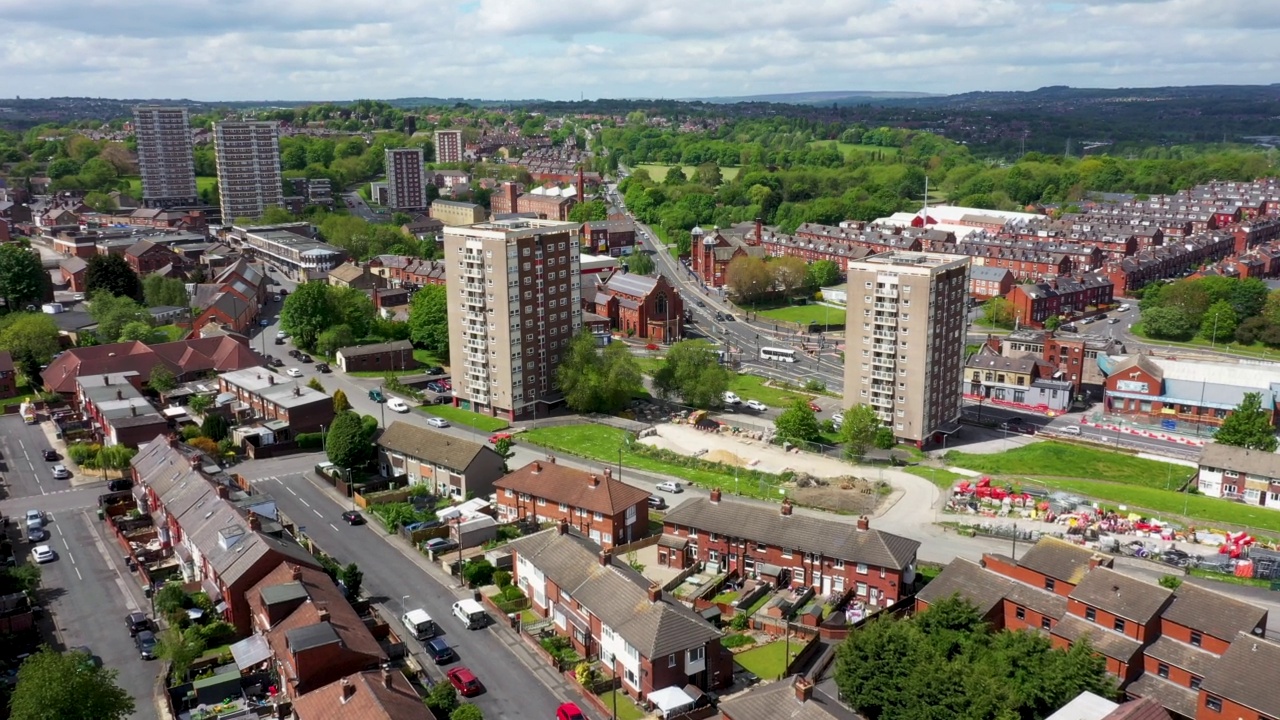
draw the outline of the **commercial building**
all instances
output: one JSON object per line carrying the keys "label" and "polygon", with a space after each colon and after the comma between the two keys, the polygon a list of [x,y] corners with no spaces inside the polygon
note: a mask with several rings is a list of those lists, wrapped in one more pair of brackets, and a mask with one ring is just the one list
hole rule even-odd
{"label": "commercial building", "polygon": [[336,352],[335,363],[343,372],[372,371],[379,372],[416,369],[419,365],[413,354],[413,346],[409,340],[399,340],[390,342],[341,348]]}
{"label": "commercial building", "polygon": [[545,462],[536,461],[503,477],[496,482],[498,519],[503,522],[512,522],[518,519],[530,520],[539,524],[564,522],[605,549],[635,541],[648,534],[648,504],[649,492],[614,479],[608,467],[598,474],[556,464],[552,457]]}
{"label": "commercial building", "polygon": [[484,498],[493,492],[494,482],[503,476],[503,458],[491,447],[485,444],[462,439],[436,430],[394,420],[377,439],[379,472],[383,477],[405,477],[411,485],[423,484],[438,495],[462,499],[469,496]]}
{"label": "commercial building", "polygon": [[935,253],[891,252],[848,263],[848,267],[844,405],[870,404],[899,440],[923,446],[955,430],[961,411],[961,381],[963,366],[968,288],[968,258]]}
{"label": "commercial building", "polygon": [[483,207],[477,204],[467,202],[439,200],[437,199],[430,204],[430,217],[440,221],[446,226],[459,226],[475,224],[485,220],[487,214]]}
{"label": "commercial building", "polygon": [[478,412],[518,419],[537,417],[540,404],[544,411],[560,399],[553,375],[571,339],[582,327],[578,224],[530,219],[484,223],[446,230],[444,261],[447,267],[447,286],[455,299],[449,303],[450,365],[453,370],[454,402]]}
{"label": "commercial building", "polygon": [[419,148],[387,148],[385,152],[385,167],[387,175],[387,207],[393,211],[420,210],[427,206],[423,174],[423,151]]}
{"label": "commercial building", "polygon": [[1039,413],[1059,413],[1070,407],[1073,396],[1073,384],[1063,378],[1053,364],[1029,354],[1016,357],[1003,356],[985,344],[980,351],[970,356],[966,362],[963,394],[969,399],[1009,408]]}
{"label": "commercial building", "polygon": [[327,279],[328,273],[346,260],[347,254],[342,249],[290,229],[274,226],[261,226],[239,230],[244,248],[262,256],[292,279],[299,282]]}
{"label": "commercial building", "polygon": [[214,138],[223,224],[230,224],[240,217],[261,218],[269,207],[282,207],[284,194],[282,183],[278,123],[270,121],[226,121],[215,124]]}
{"label": "commercial building", "polygon": [[135,134],[142,184],[143,203],[148,209],[197,204],[198,200],[188,109],[174,107],[138,106],[133,109]]}
{"label": "commercial building", "polygon": [[1106,376],[1104,388],[1104,405],[1107,413],[1121,416],[1131,422],[1160,426],[1165,429],[1186,431],[1203,426],[1218,427],[1241,403],[1247,393],[1261,394],[1261,407],[1271,425],[1275,427],[1280,408],[1280,372],[1268,366],[1233,363],[1197,362],[1137,354],[1126,357],[1106,357],[1098,359]]}
{"label": "commercial building", "polygon": [[435,154],[436,161],[442,163],[458,163],[463,162],[464,144],[461,130],[436,130],[434,134]]}
{"label": "commercial building", "polygon": [[1098,356],[1124,354],[1123,342],[1107,336],[1031,330],[1017,330],[1003,337],[990,335],[985,344],[1007,357],[1018,357],[1030,355],[1052,364],[1056,369],[1055,377],[1071,381],[1074,394],[1100,399],[1105,376],[1098,362]]}

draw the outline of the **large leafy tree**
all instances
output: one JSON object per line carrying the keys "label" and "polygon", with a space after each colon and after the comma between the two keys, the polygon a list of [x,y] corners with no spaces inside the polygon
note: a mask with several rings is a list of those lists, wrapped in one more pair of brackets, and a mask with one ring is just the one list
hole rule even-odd
{"label": "large leafy tree", "polygon": [[742,256],[731,261],[726,270],[726,283],[735,302],[742,303],[754,302],[766,296],[772,289],[774,282],[773,273],[762,258]]}
{"label": "large leafy tree", "polygon": [[1196,328],[1191,322],[1189,316],[1183,311],[1173,307],[1156,306],[1142,311],[1141,316],[1141,322],[1144,333],[1149,337],[1154,339],[1185,340],[1191,338]]}
{"label": "large leafy tree", "polygon": [[612,343],[602,351],[598,348],[593,334],[584,330],[573,338],[556,372],[557,385],[565,395],[567,406],[578,412],[595,412],[612,413],[621,409],[644,388],[641,368],[622,343]]}
{"label": "large leafy tree", "polygon": [[1277,449],[1276,431],[1262,405],[1260,393],[1246,393],[1240,405],[1224,419],[1214,437],[1218,443],[1271,453]]}
{"label": "large leafy tree", "polygon": [[805,287],[808,274],[808,267],[802,258],[791,256],[775,257],[768,263],[771,274],[778,289],[785,295],[789,296],[793,295]]}
{"label": "large leafy tree", "polygon": [[352,334],[355,338],[362,338],[368,335],[376,312],[371,299],[361,290],[355,288],[335,287],[329,287],[330,304],[335,310],[340,323],[349,327]]}
{"label": "large leafy tree", "polygon": [[149,387],[158,392],[167,392],[177,387],[177,379],[173,372],[168,369],[168,367],[162,364],[157,364],[151,370],[148,382]]}
{"label": "large leafy tree", "polygon": [[85,277],[87,293],[94,294],[105,291],[113,295],[133,299],[141,298],[141,285],[137,276],[122,256],[111,254],[106,255],[96,255],[88,260]]}
{"label": "large leafy tree", "polygon": [[363,468],[373,457],[373,446],[370,444],[360,416],[354,412],[349,411],[338,414],[327,434],[325,443],[328,459],[338,467],[348,469]]}
{"label": "large leafy tree", "polygon": [[818,260],[808,265],[806,278],[808,286],[812,288],[830,287],[839,283],[841,275],[838,264],[831,260]]}
{"label": "large leafy tree", "polygon": [[320,282],[308,282],[300,285],[286,297],[280,315],[281,325],[284,331],[292,335],[296,343],[304,348],[314,349],[316,340],[320,333],[337,324],[338,314],[331,301],[330,286]]}
{"label": "large leafy tree", "polygon": [[720,364],[716,348],[703,340],[687,340],[675,344],[669,349],[663,363],[653,374],[653,385],[662,398],[679,397],[683,403],[700,408],[720,407],[730,378],[730,371]]}
{"label": "large leafy tree", "polygon": [[316,350],[324,355],[331,356],[335,355],[338,350],[349,347],[355,344],[355,337],[349,325],[341,324],[325,330],[318,335],[316,341]]}
{"label": "large leafy tree", "polygon": [[877,431],[884,425],[873,408],[866,404],[859,404],[845,411],[839,434],[841,442],[845,445],[847,455],[854,459],[861,459],[869,448],[875,443]]}
{"label": "large leafy tree", "polygon": [[815,442],[821,438],[821,429],[815,414],[808,404],[806,399],[797,399],[778,416],[774,423],[777,434],[780,439],[795,443],[802,443]]}
{"label": "large leafy tree", "polygon": [[606,220],[608,216],[608,208],[605,202],[598,200],[590,200],[577,205],[570,210],[569,221],[581,223],[592,221],[599,221]]}
{"label": "large leafy tree", "polygon": [[445,287],[433,285],[418,290],[411,301],[409,314],[410,338],[414,344],[442,357],[448,354],[449,348],[448,308],[447,310],[448,294]]}
{"label": "large leafy tree", "polygon": [[643,275],[652,275],[656,269],[654,261],[647,252],[638,249],[632,254],[627,256],[626,265],[628,272]]}
{"label": "large leafy tree", "polygon": [[0,297],[4,302],[4,311],[12,312],[20,310],[29,304],[37,303],[43,300],[49,281],[48,273],[42,267],[40,256],[32,251],[15,244],[0,245]]}
{"label": "large leafy tree", "polygon": [[1004,298],[990,298],[983,305],[983,324],[994,327],[1013,327],[1015,319],[1015,309],[1012,302]]}
{"label": "large leafy tree", "polygon": [[91,664],[79,653],[59,653],[46,647],[25,660],[19,670],[17,684],[10,699],[10,720],[123,720],[132,714],[135,709],[134,698],[116,684],[117,670]]}
{"label": "large leafy tree", "polygon": [[48,364],[60,348],[58,328],[51,316],[43,313],[22,312],[9,314],[0,318],[0,347],[8,350],[18,366],[26,377],[34,381],[39,375],[40,368]]}
{"label": "large leafy tree", "polygon": [[89,313],[97,324],[96,335],[101,343],[113,343],[119,341],[125,327],[131,323],[141,323],[150,327],[150,316],[143,307],[129,296],[117,295],[105,290],[99,290],[90,296]]}
{"label": "large leafy tree", "polygon": [[180,279],[166,277],[158,274],[151,274],[142,279],[143,297],[148,307],[170,306],[181,307],[187,307],[189,303],[189,297],[184,283]]}
{"label": "large leafy tree", "polygon": [[1210,306],[1203,316],[1200,327],[1200,334],[1213,342],[1225,342],[1232,338],[1239,323],[1239,319],[1234,308],[1228,301],[1223,300],[1216,302]]}

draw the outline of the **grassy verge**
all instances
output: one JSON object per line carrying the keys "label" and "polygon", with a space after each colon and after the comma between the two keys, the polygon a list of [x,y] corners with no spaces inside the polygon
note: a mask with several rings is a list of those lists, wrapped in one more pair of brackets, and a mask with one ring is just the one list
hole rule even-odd
{"label": "grassy verge", "polygon": [[1270,360],[1280,360],[1280,351],[1257,342],[1248,346],[1237,343],[1212,343],[1208,340],[1197,337],[1185,342],[1150,338],[1146,334],[1140,322],[1133,324],[1130,332],[1136,336],[1151,340],[1153,344],[1192,349],[1201,349],[1241,356]]}
{"label": "grassy verge", "polygon": [[155,327],[154,329],[158,335],[163,335],[161,342],[169,342],[178,341],[187,334],[187,330],[176,325],[164,325]]}
{"label": "grassy verge", "polygon": [[[757,648],[739,653],[734,656],[734,661],[745,669],[762,679],[773,679],[780,678],[786,671],[786,667],[789,663],[786,657],[787,645],[784,641],[775,641]],[[791,659],[795,658],[803,648],[803,644],[798,641],[790,643],[791,653]]]}
{"label": "grassy verge", "polygon": [[487,432],[492,432],[510,427],[509,422],[502,418],[493,417],[449,405],[428,405],[416,409],[424,414],[441,417],[452,424],[468,426]]}
{"label": "grassy verge", "polygon": [[948,490],[962,480],[968,479],[964,476],[945,469],[923,466],[901,468],[906,472],[928,480],[943,490]]}
{"label": "grassy verge", "polygon": [[[521,438],[525,443],[610,464],[618,463],[620,448],[622,464],[627,467],[672,476],[703,487],[721,487],[727,492],[734,492],[735,486],[738,494],[772,500],[778,500],[777,487],[780,477],[741,469],[739,482],[734,481],[734,468],[703,461],[697,466],[688,466],[637,452],[634,444],[627,444],[627,433],[620,429],[601,425],[585,424],[546,428],[535,428],[522,433]],[[752,474],[760,476],[760,480],[750,479]]]}
{"label": "grassy verge", "polygon": [[759,310],[757,315],[782,322],[791,322],[806,325],[811,323],[820,325],[844,326],[846,319],[846,310],[842,308],[819,304],[806,304]]}
{"label": "grassy verge", "polygon": [[1259,578],[1246,578],[1209,571],[1198,568],[1189,568],[1189,575],[1227,584],[1264,588],[1270,589],[1271,580]]}
{"label": "grassy verge", "polygon": [[754,399],[772,407],[785,407],[791,405],[797,400],[807,400],[808,396],[791,391],[766,385],[768,379],[758,376],[743,374],[739,374],[731,378],[728,389],[738,395],[745,400]]}
{"label": "grassy verge", "polygon": [[992,454],[973,454],[950,450],[944,458],[951,465],[983,473],[1047,476],[1066,478],[1084,478],[1150,488],[1178,487],[1192,475],[1193,469],[1179,465],[1141,458],[1134,455],[1052,441],[1034,443],[1003,452]]}

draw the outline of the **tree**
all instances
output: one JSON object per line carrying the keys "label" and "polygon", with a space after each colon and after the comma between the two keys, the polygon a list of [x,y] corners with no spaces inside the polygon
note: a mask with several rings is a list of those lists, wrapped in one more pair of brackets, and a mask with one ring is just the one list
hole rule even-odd
{"label": "tree", "polygon": [[337,313],[330,300],[329,285],[321,282],[314,281],[301,284],[287,296],[280,314],[281,328],[292,336],[296,343],[303,348],[314,349],[317,336],[325,330],[336,325]]}
{"label": "tree", "polygon": [[833,286],[839,283],[841,276],[838,264],[830,260],[818,260],[808,265],[806,282],[809,287],[814,289]]}
{"label": "tree", "polygon": [[307,387],[322,393],[325,393],[326,391],[323,385],[318,378],[314,377],[307,382],[306,388]]}
{"label": "tree", "polygon": [[651,256],[646,252],[637,248],[631,255],[627,256],[626,265],[628,272],[640,275],[652,275],[656,269],[655,264]]}
{"label": "tree", "polygon": [[1154,339],[1185,340],[1192,337],[1195,327],[1190,321],[1188,315],[1181,310],[1173,307],[1156,306],[1142,311],[1141,320],[1143,330],[1147,337]]}
{"label": "tree", "polygon": [[758,301],[772,290],[773,276],[762,258],[746,256],[740,256],[731,261],[726,270],[726,282],[733,300],[740,304]]}
{"label": "tree", "polygon": [[695,170],[694,182],[713,188],[718,187],[722,181],[722,174],[718,165],[713,162],[707,162],[698,165]]}
{"label": "tree", "polygon": [[856,460],[860,460],[874,443],[877,430],[884,425],[872,406],[865,404],[859,404],[844,412],[844,419],[841,425],[839,434],[840,440],[845,446],[847,456]]}
{"label": "tree", "polygon": [[101,343],[114,343],[119,341],[126,325],[136,322],[150,326],[151,317],[142,306],[129,296],[117,295],[105,290],[100,290],[90,295],[89,314],[97,322],[96,336]]}
{"label": "tree", "polygon": [[53,355],[60,350],[59,331],[51,316],[43,313],[19,312],[0,317],[0,348],[7,349],[22,372],[34,386],[39,377],[40,369],[51,361]]}
{"label": "tree", "polygon": [[1214,441],[1223,444],[1271,453],[1277,449],[1277,440],[1274,427],[1269,420],[1267,412],[1262,408],[1262,393],[1246,393],[1238,407],[1224,419],[1214,436]]}
{"label": "tree", "polygon": [[107,194],[102,192],[91,192],[86,194],[83,202],[97,212],[110,214],[118,211],[118,205],[114,198]]}
{"label": "tree", "polygon": [[1180,587],[1184,580],[1178,576],[1165,574],[1158,579],[1158,584],[1162,587],[1175,591]]}
{"label": "tree", "polygon": [[433,686],[424,700],[424,704],[435,713],[437,717],[446,717],[460,705],[456,689],[449,682],[439,682]]}
{"label": "tree", "polygon": [[336,310],[336,321],[340,327],[344,325],[349,328],[351,335],[356,338],[361,338],[367,336],[374,319],[376,312],[371,299],[365,292],[356,288],[338,287],[330,286],[328,291],[330,305]]}
{"label": "tree", "polygon": [[215,441],[219,441],[228,436],[230,429],[228,420],[223,416],[219,414],[211,414],[205,417],[201,425],[201,429],[202,435]]}
{"label": "tree", "polygon": [[149,387],[157,392],[164,393],[176,388],[178,384],[175,375],[164,364],[158,364],[151,369],[148,383]]}
{"label": "tree", "polygon": [[424,287],[416,292],[411,300],[409,313],[410,339],[416,346],[421,347],[438,356],[446,356],[449,351],[448,316],[448,292],[444,286],[431,285]]}
{"label": "tree", "polygon": [[174,677],[184,681],[191,664],[203,654],[205,644],[199,634],[190,630],[183,632],[179,625],[175,624],[160,634],[157,640],[156,653],[158,657],[167,660],[171,663]]}
{"label": "tree", "polygon": [[449,720],[483,720],[483,714],[479,707],[468,703],[460,705],[449,714]]}
{"label": "tree", "polygon": [[190,300],[185,285],[182,280],[167,277],[157,274],[151,274],[142,279],[143,297],[148,307],[172,306],[185,308],[189,306]]}
{"label": "tree", "polygon": [[9,703],[11,720],[123,720],[135,711],[135,703],[128,693],[116,684],[118,674],[116,670],[87,663],[76,653],[61,654],[46,646],[22,662]]}
{"label": "tree", "polygon": [[328,459],[337,466],[349,470],[363,468],[372,457],[373,446],[368,443],[360,416],[353,412],[347,411],[336,416],[326,438],[326,448]]}
{"label": "tree", "polygon": [[877,429],[875,434],[873,444],[879,449],[891,449],[897,444],[897,440],[892,430],[888,426],[884,426]]}
{"label": "tree", "polygon": [[211,407],[213,400],[209,395],[193,395],[188,402],[188,407],[194,412],[198,414],[202,414]]}
{"label": "tree", "polygon": [[0,300],[4,300],[4,312],[17,312],[29,304],[42,302],[49,282],[48,273],[44,270],[38,252],[10,243],[0,245]]}
{"label": "tree", "polygon": [[363,573],[354,562],[345,566],[340,573],[340,581],[346,589],[348,599],[353,601],[358,598],[362,587]]}
{"label": "tree", "polygon": [[121,342],[132,341],[138,341],[148,345],[153,342],[156,335],[156,331],[151,325],[144,321],[138,320],[133,320],[126,323],[120,330],[117,340]]}
{"label": "tree", "polygon": [[510,472],[508,462],[515,454],[512,449],[513,443],[512,439],[508,437],[501,437],[494,444],[494,450],[499,454],[503,461],[502,465],[504,474]]}
{"label": "tree", "polygon": [[1060,316],[1054,315],[1047,318],[1044,322],[1045,329],[1049,331],[1056,331],[1062,324],[1062,320]]}
{"label": "tree", "polygon": [[643,390],[643,377],[639,366],[623,343],[612,343],[602,351],[597,347],[594,335],[589,330],[582,330],[572,339],[556,372],[556,384],[565,395],[567,405],[577,412],[588,413],[592,412],[611,413],[620,410],[637,394]]}
{"label": "tree", "polygon": [[768,266],[775,285],[785,296],[791,296],[805,287],[808,271],[808,267],[803,259],[793,256],[782,256],[770,260]]}
{"label": "tree", "polygon": [[351,410],[352,407],[345,393],[341,388],[334,391],[332,398],[335,415],[337,414]]}
{"label": "tree", "polygon": [[582,223],[593,221],[602,221],[607,219],[608,215],[608,207],[604,201],[598,200],[591,200],[575,205],[571,210],[568,217],[569,222]]}
{"label": "tree", "polygon": [[663,363],[652,375],[654,387],[664,399],[677,396],[686,404],[696,407],[708,408],[721,406],[730,377],[730,371],[720,364],[717,349],[705,340],[687,340],[674,344],[668,351]]}
{"label": "tree", "polygon": [[776,418],[774,423],[778,438],[794,443],[804,443],[815,442],[821,438],[821,429],[815,413],[809,406],[808,401],[802,398],[798,398]]}
{"label": "tree", "polygon": [[116,296],[133,299],[141,296],[141,287],[137,276],[121,255],[107,254],[109,255],[95,255],[89,259],[85,275],[86,291],[91,295],[104,291]]}
{"label": "tree", "polygon": [[1212,342],[1224,342],[1230,340],[1234,335],[1240,320],[1230,302],[1223,300],[1215,303],[1208,308],[1204,314],[1200,326],[1200,334]]}
{"label": "tree", "polygon": [[320,333],[316,340],[316,349],[319,353],[330,356],[335,355],[339,349],[355,346],[355,338],[350,327],[346,325],[338,325]]}
{"label": "tree", "polygon": [[1015,309],[1013,303],[1003,297],[994,297],[983,303],[983,324],[993,327],[1010,328],[1015,324]]}

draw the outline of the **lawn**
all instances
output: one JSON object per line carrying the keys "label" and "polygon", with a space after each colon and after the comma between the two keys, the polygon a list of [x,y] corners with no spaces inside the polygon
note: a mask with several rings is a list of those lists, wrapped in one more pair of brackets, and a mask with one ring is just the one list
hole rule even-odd
{"label": "lawn", "polygon": [[492,432],[504,429],[510,426],[509,422],[503,418],[493,417],[449,405],[428,405],[416,409],[427,415],[433,415],[443,418],[453,424],[467,426],[487,432]]}
{"label": "lawn", "polygon": [[745,374],[738,374],[730,379],[728,389],[738,395],[745,400],[753,399],[775,408],[787,407],[799,399],[808,399],[809,395],[804,395],[791,391],[766,385],[767,379],[758,376]]}
{"label": "lawn", "polygon": [[1221,523],[1236,526],[1242,526],[1280,535],[1280,514],[1272,509],[1194,494],[1190,495],[1162,489],[1084,480],[1026,478],[1027,482],[1104,501],[1111,504],[1128,506],[1136,511],[1144,510],[1163,515],[1185,517],[1189,522],[1198,526]]}
{"label": "lawn", "polygon": [[[771,680],[780,678],[785,674],[787,662],[785,658],[787,650],[787,643],[781,639],[759,647],[736,654],[733,659],[736,663],[763,680]],[[790,655],[793,660],[805,646],[801,640],[797,639],[790,643]]]}
{"label": "lawn", "polygon": [[[644,169],[648,171],[652,180],[657,183],[663,182],[668,172],[673,166],[669,165],[649,164],[636,165],[636,169]],[[740,167],[720,167],[722,181],[729,182],[736,178],[740,171]],[[690,165],[684,165],[683,170],[687,178],[692,180],[696,171],[696,166]]]}
{"label": "lawn", "polygon": [[16,396],[0,400],[0,405],[12,405],[16,406],[33,399],[39,394],[38,390],[31,388],[29,384],[16,386]]}
{"label": "lawn", "polygon": [[[533,428],[521,434],[521,438],[525,443],[610,464],[619,463],[619,448],[622,448],[622,465],[640,470],[668,475],[705,487],[722,487],[727,491],[734,487],[732,469],[728,468],[722,471],[686,466],[639,454],[626,445],[626,432],[617,428],[592,424],[583,424],[546,428]],[[778,479],[774,476],[771,481],[765,483],[743,480],[737,484],[739,494],[773,500],[777,498],[776,486]]]}
{"label": "lawn", "polygon": [[189,331],[176,325],[169,324],[155,327],[156,334],[163,335],[163,339],[159,342],[173,342],[182,339]]}
{"label": "lawn", "polygon": [[898,155],[900,149],[896,147],[886,147],[873,145],[855,144],[832,141],[813,141],[809,143],[809,147],[820,147],[835,144],[837,148],[845,158],[849,158],[852,154],[862,154],[883,153],[886,159],[892,158]]}
{"label": "lawn", "polygon": [[[196,182],[197,192],[201,192],[214,187],[217,185],[217,178],[208,176],[196,176]],[[140,199],[142,190],[140,177],[129,177],[124,179],[129,183],[128,194],[132,197]]]}
{"label": "lawn", "polygon": [[600,695],[599,699],[606,708],[614,709],[616,706],[616,719],[621,720],[642,720],[648,716],[623,692],[616,690]]}
{"label": "lawn", "polygon": [[806,325],[812,323],[823,325],[845,326],[846,322],[846,309],[829,305],[817,304],[799,305],[768,309],[758,311],[759,316],[782,322],[792,322]]}
{"label": "lawn", "polygon": [[1193,469],[1184,466],[1136,457],[1128,454],[1051,441],[1034,443],[996,454],[972,454],[955,451],[948,452],[944,458],[948,464],[978,472],[996,475],[1029,475],[1109,481],[1126,485],[1163,489],[1167,486],[1178,487],[1192,475]]}
{"label": "lawn", "polygon": [[945,469],[926,466],[914,466],[902,468],[905,472],[928,480],[943,490],[947,490],[954,486],[961,481],[969,478]]}

